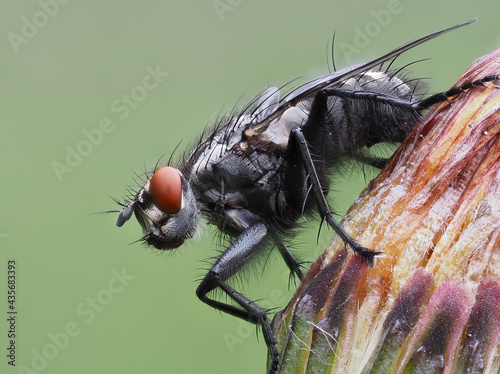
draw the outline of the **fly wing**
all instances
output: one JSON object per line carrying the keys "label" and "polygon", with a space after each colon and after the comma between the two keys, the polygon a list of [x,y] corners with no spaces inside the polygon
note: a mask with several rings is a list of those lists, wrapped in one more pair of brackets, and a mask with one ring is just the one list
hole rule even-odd
{"label": "fly wing", "polygon": [[278,109],[280,101],[280,89],[277,87],[269,87],[259,95],[259,99],[257,103],[257,108],[260,110],[257,114],[257,121],[261,122],[268,117]]}
{"label": "fly wing", "polygon": [[[362,74],[375,67],[379,66],[383,63],[398,56],[403,53],[417,46],[441,35],[453,30],[467,25],[472,23],[477,19],[472,19],[463,23],[433,33],[411,42],[409,42],[380,57],[365,63],[354,65],[308,82],[281,99],[279,105],[275,103],[265,106],[260,114],[249,128],[250,132],[256,134],[263,132],[273,120],[278,118],[289,108],[295,106],[300,102],[314,97],[316,93],[328,87],[337,85],[351,78]],[[263,92],[264,97],[262,103],[267,103],[270,98],[276,98],[276,88],[269,88]],[[274,94],[270,96],[269,90],[273,89]]]}
{"label": "fly wing", "polygon": [[423,43],[455,29],[472,23],[477,19],[473,19],[466,22],[444,29],[407,43],[384,55],[371,61],[348,67],[304,84],[280,99],[280,90],[288,84],[281,87],[270,87],[263,91],[252,100],[239,111],[232,111],[222,118],[213,132],[191,152],[186,162],[185,171],[219,157],[229,149],[245,140],[244,145],[248,141],[259,147],[276,146],[286,146],[290,130],[294,127],[304,124],[308,117],[307,105],[302,105],[313,99],[317,93],[326,88],[338,86],[352,78],[360,76],[372,69]]}

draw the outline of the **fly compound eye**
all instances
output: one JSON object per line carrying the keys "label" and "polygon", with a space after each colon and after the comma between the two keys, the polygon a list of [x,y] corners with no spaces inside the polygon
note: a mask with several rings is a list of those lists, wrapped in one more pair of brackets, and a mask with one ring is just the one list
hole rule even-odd
{"label": "fly compound eye", "polygon": [[178,212],[180,210],[181,206],[182,191],[181,178],[180,174],[177,169],[170,167],[163,167],[156,171],[151,179],[149,189],[154,204],[162,211],[166,213],[171,214]]}

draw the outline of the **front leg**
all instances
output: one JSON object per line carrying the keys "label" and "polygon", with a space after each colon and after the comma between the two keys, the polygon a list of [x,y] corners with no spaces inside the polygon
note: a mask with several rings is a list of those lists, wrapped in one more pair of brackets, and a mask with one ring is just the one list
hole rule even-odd
{"label": "front leg", "polygon": [[[228,285],[226,281],[240,269],[256,254],[265,247],[270,236],[268,232],[268,226],[263,223],[258,223],[249,227],[241,234],[235,240],[218,259],[204,278],[198,287],[196,292],[201,301],[219,310],[253,323],[262,326],[263,335],[270,352],[271,360],[269,374],[275,373],[278,368],[278,352],[270,323],[265,310]],[[230,298],[234,300],[239,307],[212,299],[206,295],[217,288],[223,290]]]}

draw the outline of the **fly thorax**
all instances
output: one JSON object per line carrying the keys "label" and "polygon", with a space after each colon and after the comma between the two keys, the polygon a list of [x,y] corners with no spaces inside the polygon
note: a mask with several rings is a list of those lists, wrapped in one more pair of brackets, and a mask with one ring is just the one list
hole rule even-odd
{"label": "fly thorax", "polygon": [[287,145],[292,128],[303,126],[306,122],[309,114],[308,110],[297,107],[288,108],[279,119],[272,122],[265,131],[260,134],[260,138],[264,141],[271,142],[284,149]]}

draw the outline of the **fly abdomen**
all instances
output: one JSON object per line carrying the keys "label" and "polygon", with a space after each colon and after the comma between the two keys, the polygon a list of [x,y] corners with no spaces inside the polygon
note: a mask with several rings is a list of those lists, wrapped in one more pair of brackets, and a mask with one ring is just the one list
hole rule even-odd
{"label": "fly abdomen", "polygon": [[[304,128],[304,134],[310,143],[312,142],[312,152],[316,147],[313,143],[317,143],[326,159],[336,158],[346,152],[384,142],[394,143],[401,142],[412,129],[418,120],[419,114],[412,104],[417,102],[414,93],[414,86],[396,77],[383,72],[377,71],[375,72],[368,72],[358,77],[351,78],[342,85],[325,89],[323,95],[327,96],[327,113],[322,118],[319,112],[316,121],[323,121],[324,135],[313,135]],[[322,138],[316,142],[313,138]],[[316,108],[311,108],[312,113]]]}

